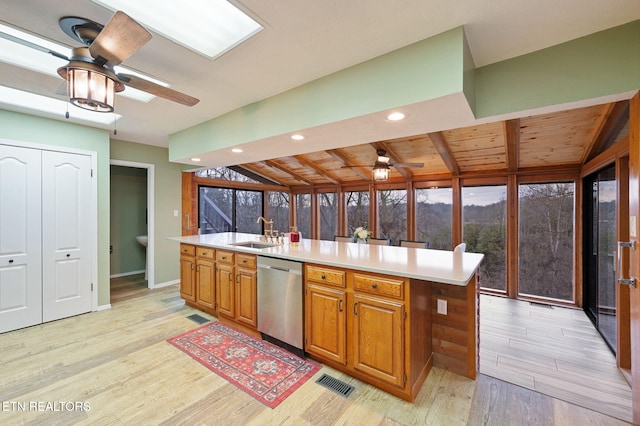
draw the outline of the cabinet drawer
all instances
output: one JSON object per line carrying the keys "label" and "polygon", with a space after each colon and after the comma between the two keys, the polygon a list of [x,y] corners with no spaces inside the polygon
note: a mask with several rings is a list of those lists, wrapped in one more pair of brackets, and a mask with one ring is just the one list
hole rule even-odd
{"label": "cabinet drawer", "polygon": [[355,273],[353,275],[353,284],[354,290],[387,297],[391,297],[399,299],[402,299],[404,295],[404,286],[405,284],[404,280],[399,279],[385,278],[372,275],[367,275]]}
{"label": "cabinet drawer", "polygon": [[211,248],[198,246],[196,249],[197,257],[201,258],[214,259],[214,256],[215,250]]}
{"label": "cabinet drawer", "polygon": [[317,266],[306,265],[306,280],[329,285],[340,287],[345,287],[346,284],[345,279],[345,272],[340,270],[325,268]]}
{"label": "cabinet drawer", "polygon": [[195,252],[196,250],[195,246],[186,244],[180,244],[180,253],[183,255],[191,256],[195,256]]}
{"label": "cabinet drawer", "polygon": [[216,253],[216,259],[218,262],[232,264],[234,263],[234,259],[235,253],[226,251],[217,250]]}
{"label": "cabinet drawer", "polygon": [[256,269],[256,256],[237,253],[239,254],[235,255],[237,256],[237,266],[240,267],[245,268]]}

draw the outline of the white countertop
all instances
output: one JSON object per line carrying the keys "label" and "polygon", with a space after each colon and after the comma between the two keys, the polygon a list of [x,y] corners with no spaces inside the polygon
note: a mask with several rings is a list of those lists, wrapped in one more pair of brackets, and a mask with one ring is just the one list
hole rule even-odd
{"label": "white countertop", "polygon": [[484,255],[476,253],[455,253],[450,251],[350,243],[304,239],[294,244],[287,242],[283,245],[261,249],[229,245],[234,243],[250,241],[260,241],[260,235],[239,233],[218,233],[168,238],[184,243],[243,252],[296,261],[316,263],[333,266],[418,279],[465,286],[479,267]]}

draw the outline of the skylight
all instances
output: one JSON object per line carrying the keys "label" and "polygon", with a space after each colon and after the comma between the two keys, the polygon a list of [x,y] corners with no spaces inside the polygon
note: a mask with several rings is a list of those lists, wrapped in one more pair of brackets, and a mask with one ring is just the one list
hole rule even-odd
{"label": "skylight", "polygon": [[121,115],[115,114],[106,114],[98,113],[73,107],[68,108],[69,104],[65,101],[60,100],[7,87],[0,85],[0,105],[8,105],[15,106],[31,110],[35,110],[52,114],[64,117],[68,109],[72,119],[103,124],[111,124],[117,119],[121,118]]}
{"label": "skylight", "polygon": [[[8,35],[12,38],[24,40],[43,49],[39,50],[24,45],[17,41],[9,40],[0,35],[0,61],[47,75],[58,77],[57,69],[68,62],[45,51],[50,50],[68,57],[72,55],[71,49],[67,47],[24,32],[0,23],[0,32]],[[155,98],[154,95],[127,86],[123,92],[118,93],[118,95],[146,103]],[[135,75],[168,88],[168,84],[122,66],[118,66],[114,68],[117,73],[123,73]],[[64,80],[60,79],[61,86]]]}
{"label": "skylight", "polygon": [[185,47],[212,59],[224,53],[262,30],[262,26],[226,0],[190,0],[182,2],[178,2],[167,0],[92,0],[114,11],[121,10],[143,25]]}

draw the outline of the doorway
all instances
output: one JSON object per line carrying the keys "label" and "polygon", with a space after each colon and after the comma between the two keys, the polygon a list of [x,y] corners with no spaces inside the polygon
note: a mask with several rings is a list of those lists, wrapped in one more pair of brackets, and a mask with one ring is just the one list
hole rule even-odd
{"label": "doorway", "polygon": [[[143,215],[138,220],[143,220],[146,224],[147,245],[145,250],[134,238],[141,233],[133,230],[129,241],[133,246],[132,250],[144,251],[146,263],[146,276],[148,288],[155,288],[154,259],[154,247],[155,243],[154,232],[154,219],[155,215],[154,206],[154,164],[134,162],[121,160],[110,160],[111,166],[116,166],[135,169],[142,169],[143,173],[146,172],[146,200],[140,200],[147,208],[139,214]],[[112,214],[111,226],[114,227],[114,219]]]}

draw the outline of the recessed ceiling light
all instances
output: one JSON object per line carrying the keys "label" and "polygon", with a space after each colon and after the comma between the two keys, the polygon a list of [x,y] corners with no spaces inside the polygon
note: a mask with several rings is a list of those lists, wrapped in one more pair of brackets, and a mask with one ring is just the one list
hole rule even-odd
{"label": "recessed ceiling light", "polygon": [[92,0],[114,11],[121,10],[145,26],[183,46],[211,59],[224,53],[262,30],[262,26],[227,0],[192,0],[188,2],[188,6],[177,6],[176,1],[166,0]]}
{"label": "recessed ceiling light", "polygon": [[293,134],[291,137],[291,139],[299,141],[304,139],[304,136],[300,134]]}
{"label": "recessed ceiling light", "polygon": [[201,161],[201,159],[197,157],[194,157],[190,159],[192,160],[190,161],[199,162]]}
{"label": "recessed ceiling light", "polygon": [[238,148],[234,148],[233,147],[232,152],[237,153],[242,153],[243,151],[242,149]]}
{"label": "recessed ceiling light", "polygon": [[401,112],[392,112],[394,113],[390,113],[387,117],[387,120],[392,121],[399,121],[404,119],[405,118],[405,114]]}

